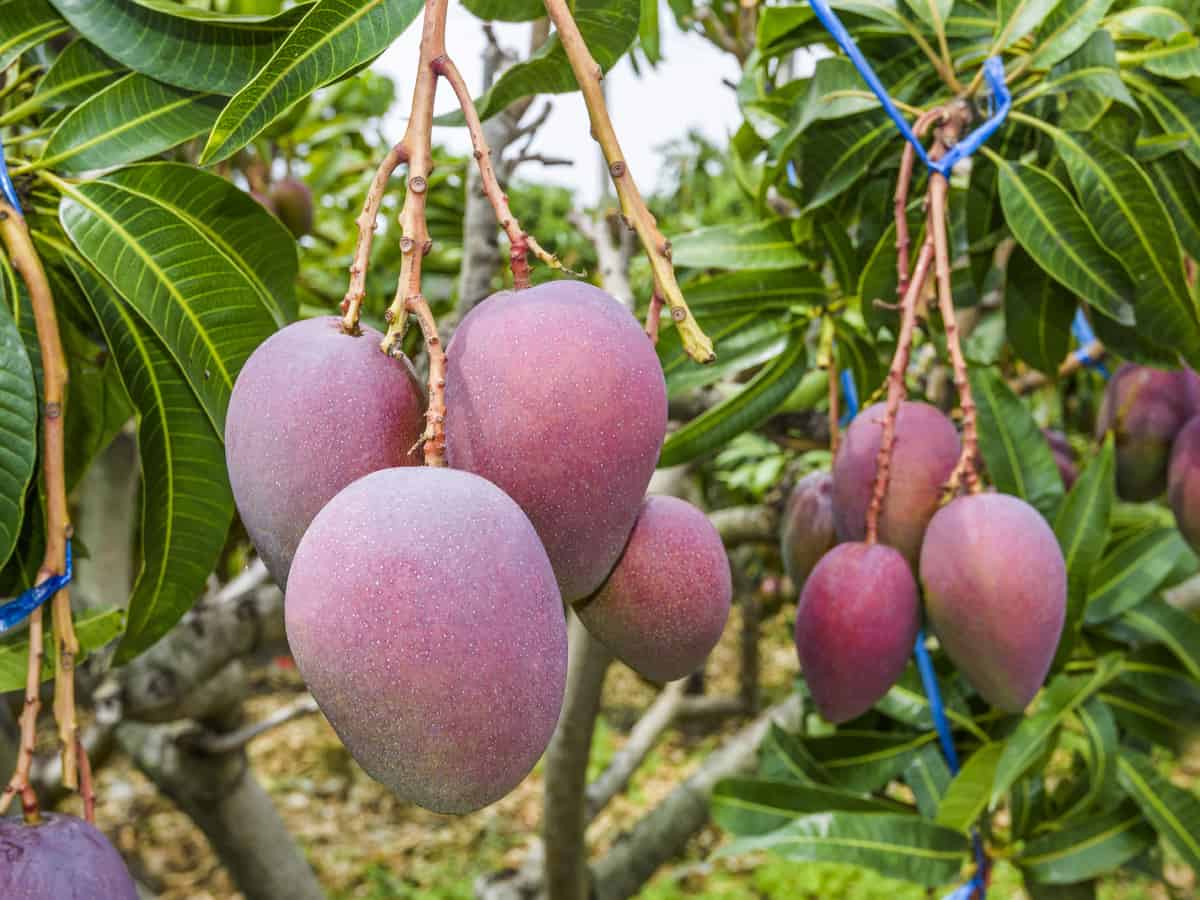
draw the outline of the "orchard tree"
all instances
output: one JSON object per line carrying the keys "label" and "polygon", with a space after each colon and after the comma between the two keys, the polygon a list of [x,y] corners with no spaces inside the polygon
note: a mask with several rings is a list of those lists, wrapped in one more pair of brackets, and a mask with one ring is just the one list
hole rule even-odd
{"label": "orchard tree", "polygon": [[[1197,870],[1200,800],[1165,776],[1195,727],[1200,671],[1196,555],[1200,328],[1193,261],[1200,253],[1194,1],[844,2],[809,4],[465,0],[480,19],[531,22],[529,56],[512,62],[493,44],[484,92],[476,98],[455,63],[445,0],[175,3],[146,0],[0,1],[2,311],[0,593],[20,596],[1,610],[0,690],[23,691],[13,771],[0,810],[19,798],[26,823],[3,826],[28,863],[0,873],[10,891],[132,894],[133,885],[99,832],[41,808],[34,769],[43,680],[52,677],[60,761],[49,767],[92,815],[91,739],[77,717],[75,688],[143,768],[201,826],[248,897],[319,897],[322,891],[245,765],[244,744],[271,724],[238,722],[242,658],[287,641],[313,696],[279,718],[322,710],[362,768],[407,802],[463,814],[507,794],[546,752],[542,845],[520,870],[481,880],[480,896],[629,897],[713,815],[734,839],[725,854],[769,850],[791,859],[848,862],[922,885],[982,896],[998,859],[1014,864],[1031,895],[1091,894],[1121,869],[1164,881],[1165,852]],[[644,200],[608,114],[600,79],[625,55],[638,67],[672,65],[660,14],[734,57],[742,122],[725,149],[675,134],[673,196]],[[693,714],[748,720],[601,859],[589,862],[584,831],[671,725]],[[551,191],[509,183],[541,122],[536,95],[580,90],[615,193],[585,214]],[[71,497],[89,492],[134,418],[141,482],[110,494],[141,499],[134,582],[71,602],[72,563],[130,543],[124,520],[85,546],[71,527]],[[759,711],[756,593],[738,585],[781,560],[796,590],[797,690]],[[586,769],[606,671],[616,659],[664,688],[605,772],[589,786]],[[409,26],[422,28],[402,140],[388,147],[377,124],[396,99],[389,82],[362,70]],[[740,696],[699,697],[685,688],[720,636],[736,593],[744,632]],[[433,146],[434,124],[468,129],[472,158],[455,160]],[[450,89],[461,111],[434,121],[437,90]],[[862,78],[869,64],[890,96],[888,112]],[[848,30],[840,48],[829,35],[830,6]]]}

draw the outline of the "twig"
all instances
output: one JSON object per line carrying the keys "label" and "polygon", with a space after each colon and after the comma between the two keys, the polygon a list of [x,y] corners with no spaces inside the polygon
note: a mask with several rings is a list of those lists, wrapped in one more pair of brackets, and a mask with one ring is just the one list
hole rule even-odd
{"label": "twig", "polygon": [[254,739],[271,730],[298,718],[319,712],[319,708],[315,700],[310,696],[306,696],[296,702],[280,709],[260,720],[237,730],[225,733],[204,733],[188,740],[190,745],[209,754],[221,754],[241,750]]}
{"label": "twig", "polygon": [[40,711],[40,673],[42,662],[43,632],[43,613],[40,607],[31,614],[29,621],[29,650],[24,704],[20,718],[20,732],[17,763],[13,774],[0,797],[0,817],[5,814],[12,799],[19,794],[21,798],[25,820],[32,825],[40,820],[37,797],[32,785],[30,776],[35,750],[37,717]]}
{"label": "twig", "polygon": [[[1014,391],[1019,394],[1025,394],[1048,383],[1049,379],[1045,374],[1037,371],[1031,371],[1017,379],[1013,385]],[[1059,366],[1057,370],[1057,377],[1066,377],[1084,366],[1083,360],[1078,352],[1072,352]],[[1101,342],[1093,341],[1084,348],[1081,356],[1091,360],[1098,361],[1105,355],[1106,350]]]}
{"label": "twig", "polygon": [[444,466],[444,415],[445,359],[435,321],[421,292],[422,259],[432,248],[425,211],[429,176],[432,170],[431,130],[438,77],[434,62],[445,55],[445,25],[448,0],[426,0],[418,66],[408,127],[398,146],[408,160],[407,192],[399,218],[401,229],[400,246],[402,257],[396,292],[385,316],[388,327],[380,348],[390,355],[398,354],[409,314],[417,315],[430,357],[426,427],[422,436],[426,465]]}
{"label": "twig", "polygon": [[[13,207],[0,199],[0,235],[15,269],[19,272],[28,290],[42,359],[44,399],[43,412],[43,479],[46,498],[46,549],[37,581],[65,571],[66,542],[71,532],[65,481],[63,414],[68,371],[57,322],[53,298],[46,275],[23,218]],[[73,624],[68,590],[62,589],[51,600],[55,655],[55,684],[54,707],[61,745],[64,785],[73,790],[77,784],[76,744],[78,728],[75,715],[74,668],[79,646]],[[32,745],[37,709],[21,721],[29,731],[22,743],[21,753],[26,753],[26,744]],[[28,781],[30,760],[19,756],[17,774]],[[36,669],[31,662],[29,673],[34,694],[40,679],[40,659]],[[41,637],[35,642],[31,627],[31,657],[41,654]],[[23,791],[22,785],[13,783],[9,786]]]}
{"label": "twig", "polygon": [[469,90],[459,70],[443,49],[443,53],[432,61],[433,71],[450,82],[464,116],[471,138],[484,192],[493,206],[497,220],[508,236],[510,244],[510,263],[515,289],[520,290],[529,287],[530,272],[526,254],[531,252],[544,264],[551,268],[561,269],[562,265],[556,256],[543,249],[534,237],[525,232],[509,206],[507,196],[501,188],[491,161],[491,152],[484,135],[482,125]]}
{"label": "twig", "polygon": [[696,362],[707,363],[715,358],[712,343],[693,317],[677,283],[672,265],[670,244],[658,229],[655,217],[650,213],[628,168],[604,100],[601,88],[602,71],[591,54],[565,0],[545,0],[546,10],[556,29],[584,98],[595,139],[602,150],[626,220],[636,232],[647,254],[654,278],[655,288],[669,308],[686,352]]}
{"label": "twig", "polygon": [[834,354],[835,326],[832,317],[824,317],[822,321],[817,366],[826,372],[828,383],[828,424],[830,436],[830,453],[836,456],[839,440],[839,395]]}
{"label": "twig", "polygon": [[658,342],[662,310],[664,305],[663,297],[656,290],[652,292],[648,307],[645,326],[645,330],[654,345]]}
{"label": "twig", "polygon": [[934,253],[933,239],[931,234],[924,243],[918,257],[913,278],[901,303],[901,321],[896,350],[889,370],[887,382],[887,404],[879,451],[877,457],[877,469],[866,521],[866,543],[875,543],[878,538],[878,521],[890,475],[891,456],[895,438],[895,421],[906,390],[904,381],[915,327],[918,296],[928,276]]}
{"label": "twig", "polygon": [[76,753],[79,767],[79,789],[84,805],[84,819],[90,824],[95,824],[95,793],[90,760],[86,749],[81,739],[77,739]]}
{"label": "twig", "polygon": [[[897,274],[897,297],[903,297],[908,289],[908,272],[910,239],[907,216],[908,199],[915,159],[915,149],[910,142],[905,141],[894,199],[894,216],[896,228]],[[942,116],[944,110],[939,107],[922,113],[913,125],[914,134],[922,138],[932,123]]]}
{"label": "twig", "polygon": [[366,293],[366,274],[380,207],[387,183],[395,169],[409,157],[403,141],[391,149],[379,166],[373,178],[364,201],[363,209],[356,221],[359,232],[354,255],[350,268],[350,282],[341,306],[343,314],[343,330],[350,334],[357,334],[361,305]]}

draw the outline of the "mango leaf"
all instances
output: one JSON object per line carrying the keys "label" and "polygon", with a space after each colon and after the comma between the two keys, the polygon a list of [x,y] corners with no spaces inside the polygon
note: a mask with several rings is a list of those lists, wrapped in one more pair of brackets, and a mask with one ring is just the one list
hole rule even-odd
{"label": "mango leaf", "polygon": [[817,62],[813,76],[809,81],[807,92],[797,97],[786,117],[789,124],[771,138],[770,157],[779,166],[791,156],[792,147],[814,123],[841,119],[879,107],[878,99],[864,90],[861,78],[848,58],[840,56],[822,58]]}
{"label": "mango leaf", "polygon": [[1102,692],[1099,696],[1110,708],[1119,725],[1132,735],[1154,744],[1172,746],[1186,737],[1191,731],[1190,723],[1178,715],[1177,708],[1150,700],[1143,695],[1121,686],[1126,682],[1123,677],[1112,689]]}
{"label": "mango leaf", "polygon": [[518,22],[531,21],[545,16],[545,9],[542,0],[463,0],[463,6],[481,19],[492,21]]}
{"label": "mango leaf", "polygon": [[294,26],[306,14],[309,4],[302,4],[273,16],[224,16],[158,0],[50,0],[56,9],[77,31],[111,57],[131,69],[180,88],[231,95],[240,89],[267,63]]}
{"label": "mango leaf", "polygon": [[[507,69],[488,92],[475,101],[482,120],[502,111],[517,100],[530,95],[568,93],[579,89],[574,75],[556,32],[526,60]],[[578,0],[573,6],[576,22],[594,58],[604,73],[610,70],[631,45],[638,34],[641,0]],[[460,125],[464,122],[460,112],[437,118],[436,124]]]}
{"label": "mango leaf", "polygon": [[1174,654],[1161,645],[1141,646],[1126,658],[1122,681],[1142,695],[1168,705],[1181,706],[1200,712],[1200,681],[1193,676]]}
{"label": "mango leaf", "polygon": [[1091,579],[1104,550],[1108,537],[1111,512],[1115,499],[1115,452],[1112,434],[1106,436],[1100,454],[1084,469],[1064,501],[1054,522],[1055,533],[1063,552],[1068,574],[1068,601],[1062,636],[1055,657],[1056,664],[1061,665],[1070,657],[1087,599]]}
{"label": "mango leaf", "polygon": [[1051,747],[1058,729],[1074,711],[1085,703],[1117,675],[1120,669],[1120,656],[1115,654],[1100,658],[1095,669],[1091,674],[1074,676],[1062,675],[1055,676],[1043,691],[1034,713],[1023,719],[1009,738],[997,766],[992,795],[993,805],[1021,778],[1033,763]]}
{"label": "mango leaf", "polygon": [[45,0],[8,0],[0,4],[0,71],[4,70],[23,53],[33,47],[67,30],[67,24]]}
{"label": "mango leaf", "polygon": [[832,811],[867,812],[903,814],[907,811],[901,804],[857,793],[819,785],[746,777],[725,778],[716,785],[712,797],[713,817],[718,826],[736,835],[760,835],[784,826],[802,815]]}
{"label": "mango leaf", "polygon": [[896,136],[895,125],[886,119],[880,121],[877,115],[851,118],[822,128],[819,135],[810,136],[801,147],[801,173],[818,173],[818,177],[802,178],[801,187],[805,212],[817,209],[842,195],[866,175],[874,160],[890,145]]}
{"label": "mango leaf", "polygon": [[1162,644],[1170,650],[1185,667],[1192,677],[1200,681],[1200,623],[1185,612],[1174,607],[1157,597],[1151,597],[1139,605],[1122,613],[1120,622],[1153,641]]}
{"label": "mango leaf", "polygon": [[913,757],[903,772],[903,779],[913,793],[922,817],[931,820],[935,817],[944,795],[952,779],[951,774],[939,747],[935,745],[927,745]]}
{"label": "mango leaf", "polygon": [[220,435],[234,380],[246,358],[288,314],[284,272],[295,272],[294,242],[284,238],[282,227],[249,197],[221,177],[178,164],[157,163],[123,169],[98,180],[75,185],[55,182],[63,192],[59,218],[73,243],[148,323],[177,361]]}
{"label": "mango leaf", "polygon": [[204,133],[217,118],[223,99],[214,94],[203,94],[174,87],[132,71],[96,93],[70,111],[52,133],[43,150],[37,166],[67,172],[78,172],[116,166],[153,156]]}
{"label": "mango leaf", "polygon": [[1181,81],[1200,76],[1200,42],[1194,34],[1180,34],[1163,44],[1124,54],[1123,61],[1140,65],[1150,72],[1161,77]]}
{"label": "mango leaf", "polygon": [[714,363],[696,364],[681,348],[664,367],[669,398],[673,399],[689,391],[712,383],[775,358],[786,348],[789,334],[799,326],[785,317],[746,314],[730,320],[722,319],[716,328],[706,327],[707,332],[717,348],[718,358]]}
{"label": "mango leaf", "polygon": [[1090,36],[1085,43],[1067,58],[1053,67],[1049,75],[1021,97],[1022,105],[1036,97],[1051,94],[1075,94],[1079,92],[1088,92],[1122,104],[1134,114],[1140,116],[1140,110],[1121,79],[1115,47],[1111,36],[1106,31],[1097,31]]}
{"label": "mango leaf", "polygon": [[873,342],[843,319],[837,319],[835,323],[835,346],[838,368],[852,370],[859,397],[869,397],[884,382],[887,372],[883,356]]}
{"label": "mango leaf", "polygon": [[741,390],[669,435],[663,447],[658,465],[664,467],[681,464],[713,451],[737,435],[760,425],[782,404],[801,379],[806,351],[802,329],[794,329],[784,350]]}
{"label": "mango leaf", "polygon": [[1194,165],[1200,166],[1200,99],[1180,89],[1162,85],[1131,72],[1124,72],[1123,77],[1133,88],[1143,106],[1148,110],[1165,132],[1182,134],[1186,137],[1184,152]]}
{"label": "mango leaf", "polygon": [[38,410],[37,389],[32,366],[12,313],[16,298],[7,297],[6,279],[0,278],[0,359],[5,360],[0,375],[0,458],[0,567],[7,561],[16,544],[23,518],[26,490],[33,475],[37,453]]}
{"label": "mango leaf", "polygon": [[1036,264],[1026,252],[1019,248],[1013,254],[1008,264],[1004,300],[1005,330],[1015,352],[1032,367],[1054,377],[1072,345],[1071,325],[1077,307],[1073,296]]}
{"label": "mango leaf", "polygon": [[222,444],[175,361],[167,353],[161,342],[101,278],[81,261],[68,256],[68,262],[95,311],[137,412],[143,486],[140,537],[142,564],[130,597],[128,626],[114,660],[121,665],[152,645],[182,617],[203,591],[207,578],[223,547],[234,509]]}
{"label": "mango leaf", "polygon": [[966,833],[975,823],[988,805],[997,766],[1006,746],[1004,741],[996,741],[981,746],[967,760],[946,790],[938,807],[935,822],[940,825]]}
{"label": "mango leaf", "polygon": [[805,748],[819,764],[834,784],[849,790],[860,791],[875,791],[903,772],[922,749],[936,741],[936,733],[932,731],[917,735],[895,732],[885,732],[842,729],[832,735],[808,738],[804,742]]}
{"label": "mango leaf", "polygon": [[1102,242],[1136,279],[1135,307],[1138,331],[1160,344],[1178,347],[1188,360],[1200,361],[1200,324],[1184,279],[1181,249],[1169,216],[1147,175],[1132,158],[1089,134],[1077,134],[1051,129],[1056,146],[1063,157],[1089,219]]}
{"label": "mango leaf", "polygon": [[836,812],[801,817],[785,827],[764,835],[738,839],[718,854],[723,857],[766,850],[789,860],[846,863],[872,869],[884,875],[930,886],[942,885],[956,877],[969,854],[967,838],[955,831],[911,817],[880,814]]}
{"label": "mango leaf", "polygon": [[761,745],[759,775],[769,780],[806,784],[826,783],[830,781],[827,774],[799,739],[781,728],[773,721]]}
{"label": "mango leaf", "polygon": [[1038,26],[1052,13],[1059,4],[1059,0],[1000,0],[996,25],[996,30],[989,55],[998,55]]}
{"label": "mango leaf", "polygon": [[949,17],[954,5],[954,0],[905,0],[906,6],[936,35],[945,35],[945,22]]}
{"label": "mango leaf", "polygon": [[1014,860],[1030,880],[1045,884],[1067,884],[1087,880],[1115,870],[1153,845],[1155,839],[1154,832],[1136,808],[1127,806],[1113,812],[1032,840]]}
{"label": "mango leaf", "polygon": [[124,67],[112,60],[84,39],[76,39],[59,54],[44,77],[40,79],[32,96],[0,115],[0,126],[17,121],[29,114],[48,107],[72,106],[89,98],[97,91],[114,81],[125,71]]}
{"label": "mango leaf", "polygon": [[990,477],[999,491],[1020,497],[1038,509],[1048,520],[1052,520],[1063,498],[1063,486],[1052,454],[1037,424],[1021,399],[1010,389],[1000,373],[995,369],[974,367],[969,372],[971,388],[977,408],[979,447]]}
{"label": "mango leaf", "polygon": [[1073,53],[1092,35],[1112,4],[1114,0],[1062,0],[1038,30],[1038,38],[1031,62],[1033,68],[1046,69]]}
{"label": "mango leaf", "polygon": [[989,154],[999,168],[999,192],[1005,218],[1017,241],[1046,272],[1098,310],[1126,325],[1133,324],[1133,285],[1117,261],[1099,242],[1065,187],[1049,173],[1029,164],[1013,164]]}
{"label": "mango leaf", "polygon": [[1184,158],[1173,153],[1148,163],[1147,168],[1170,214],[1183,248],[1189,256],[1200,259],[1200,181],[1193,166],[1187,163]]}
{"label": "mango leaf", "polygon": [[1119,38],[1149,38],[1168,41],[1180,34],[1185,34],[1191,32],[1191,26],[1186,18],[1166,3],[1151,3],[1132,7],[1113,14],[1105,23],[1105,28]]}
{"label": "mango leaf", "polygon": [[[122,609],[103,609],[75,615],[75,629],[80,645],[80,651],[76,658],[77,663],[82,661],[93,651],[106,645],[122,631],[126,615]],[[13,639],[0,642],[0,693],[21,690],[25,684],[28,659],[28,633],[22,633]],[[48,627],[44,636],[44,647],[41,680],[46,681],[54,677],[53,635]]]}
{"label": "mango leaf", "polygon": [[1140,604],[1157,589],[1181,560],[1192,553],[1176,528],[1149,528],[1136,533],[1110,548],[1100,562],[1089,585],[1089,594],[1083,620],[1089,625],[1101,624]]}
{"label": "mango leaf", "polygon": [[[925,730],[934,728],[930,704],[915,664],[909,664],[900,678],[875,706],[880,712],[915,728]],[[974,722],[956,678],[942,678],[941,695],[946,716],[953,727],[967,730],[983,741],[987,738]]]}
{"label": "mango leaf", "polygon": [[1086,738],[1084,755],[1088,773],[1088,787],[1085,794],[1068,815],[1091,813],[1097,811],[1106,811],[1117,805],[1120,796],[1116,775],[1117,752],[1119,740],[1116,721],[1106,704],[1098,697],[1094,696],[1075,712]]}
{"label": "mango leaf", "polygon": [[1119,782],[1158,832],[1193,870],[1200,871],[1200,801],[1191,793],[1176,786],[1157,772],[1152,762],[1143,755],[1128,750],[1121,753],[1118,764]]}
{"label": "mango leaf", "polygon": [[693,312],[702,320],[707,315],[727,315],[763,312],[770,309],[786,309],[795,305],[813,306],[827,303],[832,299],[830,290],[817,273],[806,269],[784,270],[748,270],[727,272],[688,281],[681,287]]}
{"label": "mango leaf", "polygon": [[276,53],[245,87],[236,93],[217,119],[200,159],[201,164],[210,164],[227,158],[256,137],[274,120],[301,99],[377,56],[412,22],[422,5],[420,0],[317,0],[302,20],[286,38]]}
{"label": "mango leaf", "polygon": [[1008,801],[1010,810],[1011,832],[1014,840],[1026,837],[1043,818],[1042,812],[1045,800],[1045,788],[1043,778],[1034,772],[1020,780],[1010,788]]}
{"label": "mango leaf", "polygon": [[711,226],[677,236],[672,240],[672,259],[676,265],[700,268],[719,268],[739,270],[768,270],[793,269],[805,266],[809,261],[797,246],[788,223],[782,220],[770,220],[749,224]]}

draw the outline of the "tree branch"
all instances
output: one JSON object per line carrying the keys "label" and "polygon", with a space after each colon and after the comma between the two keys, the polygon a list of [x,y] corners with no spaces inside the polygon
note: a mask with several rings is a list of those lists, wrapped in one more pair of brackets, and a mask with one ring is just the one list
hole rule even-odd
{"label": "tree branch", "polygon": [[[72,536],[66,493],[64,453],[65,436],[63,419],[68,370],[60,336],[54,302],[44,270],[22,215],[13,207],[0,198],[0,235],[12,263],[28,289],[42,361],[44,401],[42,409],[42,454],[46,512],[46,549],[36,581],[40,583],[65,570],[66,542]],[[79,646],[74,629],[68,589],[58,591],[51,600],[55,655],[54,713],[58,724],[64,784],[73,790],[78,784],[76,754],[78,735],[74,688],[74,668]],[[42,646],[42,615],[39,609],[31,616],[29,667],[27,671],[26,708],[22,715],[22,738],[16,772],[0,798],[0,815],[14,796],[20,793],[27,821],[35,822],[38,817],[36,798],[28,782],[39,707],[38,695]]]}
{"label": "tree branch", "polygon": [[584,98],[595,138],[602,150],[626,220],[636,232],[647,254],[654,277],[655,288],[669,308],[687,353],[697,362],[706,363],[715,359],[712,343],[692,316],[676,280],[670,256],[670,244],[659,230],[655,219],[648,209],[630,172],[606,107],[601,86],[602,72],[589,50],[565,0],[545,0],[546,11],[554,24]]}

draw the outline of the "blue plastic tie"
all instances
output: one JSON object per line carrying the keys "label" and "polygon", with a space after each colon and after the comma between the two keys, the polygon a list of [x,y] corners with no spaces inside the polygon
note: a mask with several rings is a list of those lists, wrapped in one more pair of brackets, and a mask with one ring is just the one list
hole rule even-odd
{"label": "blue plastic tie", "polygon": [[9,174],[2,144],[0,144],[0,193],[2,193],[6,201],[16,209],[19,214],[24,215],[17,192]]}
{"label": "blue plastic tie", "polygon": [[840,384],[845,403],[845,408],[840,421],[840,425],[846,425],[858,414],[859,406],[859,400],[853,374],[850,369],[842,369],[840,376]]}
{"label": "blue plastic tie", "polygon": [[27,618],[32,612],[49,600],[52,596],[71,582],[73,575],[72,544],[69,539],[66,544],[65,561],[65,572],[60,575],[54,575],[37,585],[31,588],[12,600],[0,605],[0,634],[4,633]]}
{"label": "blue plastic tie", "polygon": [[984,77],[992,93],[990,117],[974,131],[953,147],[940,161],[930,160],[925,148],[897,107],[876,74],[826,0],[810,0],[814,13],[849,58],[903,136],[913,147],[924,164],[931,170],[947,177],[955,164],[971,155],[990,137],[1006,118],[1011,108],[1011,95],[1007,88],[1002,60],[998,57],[989,57],[983,64]]}
{"label": "blue plastic tie", "polygon": [[1089,354],[1088,349],[1096,338],[1091,326],[1082,308],[1078,308],[1072,323],[1072,331],[1079,347],[1074,353],[1075,358],[1084,366],[1097,372],[1106,380],[1110,377],[1110,373],[1102,360],[1093,358]]}

